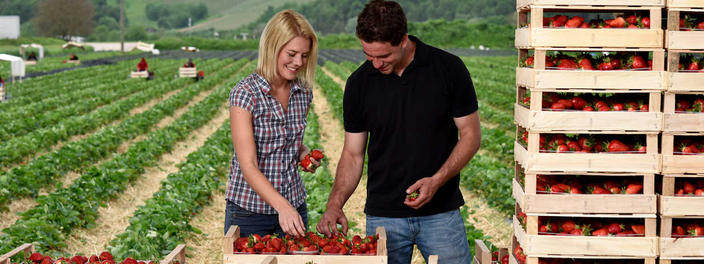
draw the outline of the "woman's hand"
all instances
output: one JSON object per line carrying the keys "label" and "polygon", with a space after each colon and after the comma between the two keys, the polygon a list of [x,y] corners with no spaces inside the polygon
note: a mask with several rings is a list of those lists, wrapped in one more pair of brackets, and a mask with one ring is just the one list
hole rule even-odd
{"label": "woman's hand", "polygon": [[[310,155],[311,151],[307,146],[303,145],[301,145],[301,147],[299,151],[299,156],[298,158],[299,164],[308,156]],[[304,166],[301,166],[302,170],[307,172],[314,173],[315,173],[316,169],[322,164],[320,162],[312,158],[309,159],[314,166],[313,167],[312,165],[310,169]]]}
{"label": "woman's hand", "polygon": [[278,212],[279,224],[284,232],[291,235],[296,236],[305,236],[306,228],[302,218],[296,209],[289,204],[283,208],[277,211]]}

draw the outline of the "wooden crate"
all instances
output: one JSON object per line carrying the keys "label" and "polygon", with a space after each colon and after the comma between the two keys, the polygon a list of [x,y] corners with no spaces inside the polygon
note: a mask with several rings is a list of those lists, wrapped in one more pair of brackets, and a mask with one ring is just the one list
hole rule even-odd
{"label": "wooden crate", "polygon": [[195,67],[180,67],[179,70],[179,76],[180,78],[187,77],[196,77],[197,73],[197,71]]}
{"label": "wooden crate", "polygon": [[136,72],[131,72],[130,75],[131,78],[147,78],[148,76],[148,71],[134,71]]}
{"label": "wooden crate", "polygon": [[[492,252],[486,245],[483,240],[475,239],[475,254],[473,257],[473,264],[489,264],[496,263],[492,261]],[[498,257],[499,263],[501,259],[509,253],[507,248],[500,248]]]}
{"label": "wooden crate", "polygon": [[[522,247],[525,254],[532,257],[549,256],[595,256],[615,257],[619,258],[624,257],[656,257],[658,253],[657,219],[655,214],[538,214],[527,214],[526,221],[526,226],[527,230],[524,230],[515,215],[513,221],[515,239]],[[623,237],[573,236],[538,235],[538,216],[567,217],[586,217],[609,218],[636,218],[645,219],[645,237]]]}
{"label": "wooden crate", "polygon": [[667,6],[670,8],[704,8],[704,0],[667,0]]}
{"label": "wooden crate", "polygon": [[377,244],[377,256],[337,255],[276,255],[254,254],[233,254],[234,250],[234,242],[240,237],[240,230],[238,226],[231,226],[224,238],[223,243],[224,264],[239,264],[262,263],[273,263],[263,261],[266,259],[272,260],[279,264],[304,264],[312,261],[316,263],[332,263],[341,264],[364,263],[372,263],[384,264],[388,263],[386,244],[386,233],[384,227],[379,227],[375,230],[379,236]]}
{"label": "wooden crate", "polygon": [[704,92],[704,77],[704,73],[682,72],[678,72],[679,68],[680,56],[681,53],[704,53],[702,50],[668,50],[668,83],[667,90],[670,91],[699,92]]}
{"label": "wooden crate", "polygon": [[[593,47],[616,48],[663,48],[663,36],[664,32],[661,28],[661,17],[662,7],[645,6],[641,7],[625,6],[590,6],[580,6],[572,3],[568,6],[546,5],[535,5],[518,10],[517,29],[515,33],[515,47],[520,48],[551,47],[581,47],[588,48]],[[635,11],[648,11],[651,22],[650,29],[610,29],[558,28],[543,28],[543,20],[545,12],[560,13],[576,13],[633,12]],[[524,27],[526,25],[530,22],[530,26]]]}
{"label": "wooden crate", "polygon": [[[533,90],[549,90],[559,88],[582,89],[595,89],[628,90],[638,89],[645,90],[665,90],[666,85],[665,60],[665,53],[663,49],[621,49],[562,48],[534,48],[534,68],[520,67],[516,68],[516,85],[529,88]],[[600,71],[570,70],[545,70],[546,53],[553,50],[561,51],[596,52],[638,51],[643,52],[647,51],[653,53],[653,71]],[[529,50],[522,48],[519,52],[519,64],[527,58]]]}
{"label": "wooden crate", "polygon": [[[528,7],[532,5],[552,5],[571,6],[569,5],[587,6],[591,5],[598,6],[648,6],[665,7],[665,0],[638,0],[624,1],[602,0],[517,0],[516,3],[517,9],[520,9]],[[701,0],[689,0],[692,2],[701,2]],[[676,0],[668,0],[668,2],[674,1]],[[687,1],[685,0],[678,0],[681,1]]]}
{"label": "wooden crate", "polygon": [[704,9],[688,8],[669,8],[668,10],[666,38],[665,44],[667,49],[684,50],[699,50],[704,49],[704,31],[680,31],[679,21],[680,21],[681,12],[704,12]]}
{"label": "wooden crate", "polygon": [[67,60],[66,63],[79,65],[80,64],[80,60]]}
{"label": "wooden crate", "polygon": [[[528,138],[528,147],[524,146],[517,140],[514,145],[514,158],[519,164],[529,172],[536,172],[557,171],[568,174],[591,173],[601,173],[605,172],[610,173],[659,173],[661,161],[658,149],[658,133],[648,132],[622,132],[619,134],[646,134],[646,142],[647,152],[644,154],[635,154],[585,153],[541,153],[539,149],[539,137],[541,132],[535,132],[529,131]],[[610,132],[605,133],[596,131],[589,134],[614,134]],[[573,133],[578,134],[582,131],[563,131],[566,133]],[[518,127],[517,135],[520,136],[522,128]]]}
{"label": "wooden crate", "polygon": [[672,132],[700,131],[704,131],[704,113],[675,113],[676,105],[676,96],[684,94],[697,94],[702,95],[704,91],[694,92],[668,91],[665,92],[663,110],[663,131]]}
{"label": "wooden crate", "polygon": [[704,217],[704,197],[688,196],[675,196],[675,182],[677,178],[704,178],[704,175],[690,175],[682,174],[678,175],[674,174],[663,175],[662,194],[660,197],[660,207],[659,212],[661,216],[675,217],[696,216],[700,216]]}
{"label": "wooden crate", "polygon": [[[662,95],[660,91],[624,90],[604,90],[600,91],[567,89],[541,90],[530,90],[530,107],[523,105],[522,100],[527,92],[527,88],[517,87],[517,102],[514,107],[515,123],[532,131],[559,131],[570,130],[593,131],[623,131],[628,130],[657,132],[662,130],[662,121],[663,115],[660,109]],[[649,112],[606,111],[608,112],[567,110],[563,111],[551,111],[542,107],[543,96],[545,92],[597,93],[648,93]]]}
{"label": "wooden crate", "polygon": [[24,61],[25,65],[36,65],[37,63],[37,61],[35,60],[26,60]]}
{"label": "wooden crate", "polygon": [[653,214],[657,213],[657,197],[654,192],[655,174],[628,174],[584,173],[579,175],[590,176],[636,177],[643,177],[643,194],[632,195],[618,194],[605,195],[585,194],[537,194],[536,189],[536,183],[537,175],[565,175],[564,173],[556,172],[543,172],[539,173],[531,172],[525,173],[525,188],[519,183],[518,179],[524,170],[518,163],[514,170],[516,175],[513,181],[513,196],[517,203],[524,212],[529,213],[571,213],[582,214],[587,213],[618,214],[622,213],[631,214]]}
{"label": "wooden crate", "polygon": [[[163,264],[171,264],[176,261],[181,264],[185,264],[186,248],[185,244],[180,244],[158,263]],[[10,258],[15,256],[21,252],[24,252],[24,255],[28,257],[35,252],[34,245],[30,243],[26,243],[1,256],[0,257],[0,264],[10,264]]]}
{"label": "wooden crate", "polygon": [[704,175],[704,155],[674,155],[675,136],[704,136],[704,131],[683,132],[662,132],[662,174],[687,174]]}
{"label": "wooden crate", "polygon": [[[672,238],[673,217],[667,216],[662,216],[660,219],[660,257],[668,259],[695,258],[704,258],[704,237],[690,238],[684,237],[676,238]],[[677,218],[704,218],[704,216],[696,216],[694,217],[674,217]]]}

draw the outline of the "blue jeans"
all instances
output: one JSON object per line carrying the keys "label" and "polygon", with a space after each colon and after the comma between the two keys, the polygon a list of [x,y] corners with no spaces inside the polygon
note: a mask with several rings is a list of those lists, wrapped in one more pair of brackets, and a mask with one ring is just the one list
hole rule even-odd
{"label": "blue jeans", "polygon": [[382,226],[386,229],[387,239],[388,264],[407,264],[411,262],[413,247],[416,243],[427,264],[429,255],[439,255],[438,263],[467,264],[471,263],[471,255],[463,221],[459,209],[457,209],[450,211],[429,216],[398,218],[379,217],[367,215],[366,230],[367,235],[375,234],[376,227]]}
{"label": "blue jeans", "polygon": [[[251,234],[258,234],[262,236],[269,234],[279,234],[279,236],[284,236],[285,234],[279,224],[278,214],[260,214],[249,211],[226,199],[226,206],[225,227],[224,232],[227,233],[228,229],[231,225],[237,225],[240,229],[240,237],[248,236]],[[302,205],[297,208],[298,213],[301,215],[306,229],[308,225],[307,206],[304,202]]]}

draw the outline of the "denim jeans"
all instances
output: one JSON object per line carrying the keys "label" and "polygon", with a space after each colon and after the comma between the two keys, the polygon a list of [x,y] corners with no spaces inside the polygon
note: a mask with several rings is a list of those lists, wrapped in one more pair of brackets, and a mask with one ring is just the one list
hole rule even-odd
{"label": "denim jeans", "polygon": [[429,216],[398,218],[379,217],[367,215],[366,231],[367,235],[375,234],[376,227],[382,226],[386,229],[387,239],[388,264],[406,264],[411,263],[413,248],[416,243],[427,264],[429,255],[439,255],[438,264],[470,264],[472,260],[462,217],[458,209],[457,209],[450,211]]}
{"label": "denim jeans", "polygon": [[[249,211],[226,199],[225,233],[226,234],[230,225],[237,225],[240,229],[240,237],[248,236],[251,234],[258,234],[262,236],[275,233],[281,236],[285,235],[280,225],[279,226],[278,214],[260,214]],[[306,229],[308,226],[308,220],[306,203],[304,203],[296,209],[301,216]]]}

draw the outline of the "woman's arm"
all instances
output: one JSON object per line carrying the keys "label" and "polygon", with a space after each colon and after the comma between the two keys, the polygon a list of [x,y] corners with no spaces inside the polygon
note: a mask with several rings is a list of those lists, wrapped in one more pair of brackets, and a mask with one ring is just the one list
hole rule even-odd
{"label": "woman's arm", "polygon": [[279,222],[283,231],[287,233],[301,236],[305,234],[305,226],[301,217],[293,206],[276,190],[263,173],[259,170],[256,153],[256,147],[254,141],[252,119],[252,115],[247,111],[239,107],[234,106],[230,108],[231,134],[237,157],[239,163],[245,180],[260,197],[277,211],[279,215]]}

